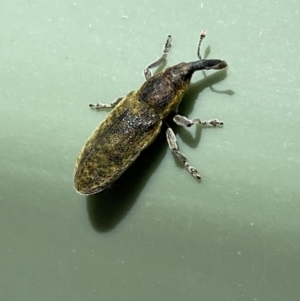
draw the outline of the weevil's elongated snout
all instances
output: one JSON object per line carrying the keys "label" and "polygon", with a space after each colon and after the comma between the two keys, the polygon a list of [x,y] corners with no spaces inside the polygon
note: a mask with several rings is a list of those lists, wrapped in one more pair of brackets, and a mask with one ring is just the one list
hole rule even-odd
{"label": "weevil's elongated snout", "polygon": [[171,78],[171,82],[175,83],[178,82],[184,82],[189,83],[192,76],[195,71],[206,70],[212,70],[210,69],[218,70],[223,69],[227,67],[227,62],[223,60],[215,59],[202,59],[200,60],[187,63],[181,63],[170,68],[166,69],[165,74]]}
{"label": "weevil's elongated snout", "polygon": [[227,67],[227,62],[225,61],[220,61],[218,64],[213,66],[212,69],[223,69]]}
{"label": "weevil's elongated snout", "polygon": [[200,70],[208,70],[213,69],[217,70],[222,69],[227,67],[227,62],[222,60],[216,59],[203,59],[205,60],[201,60],[193,62],[190,63],[190,70],[193,72]]}
{"label": "weevil's elongated snout", "polygon": [[202,59],[200,60],[187,63],[181,63],[172,67],[169,68],[165,70],[166,77],[170,77],[170,81],[174,84],[178,86],[180,86],[184,83],[190,84],[189,83],[194,72],[202,70],[218,70],[223,69],[227,67],[227,62],[223,60],[215,59]]}

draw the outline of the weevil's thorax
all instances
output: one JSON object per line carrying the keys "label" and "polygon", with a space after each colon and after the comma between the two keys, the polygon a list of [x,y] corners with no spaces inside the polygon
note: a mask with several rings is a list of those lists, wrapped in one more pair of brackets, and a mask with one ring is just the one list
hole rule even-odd
{"label": "weevil's thorax", "polygon": [[192,73],[190,69],[190,65],[186,63],[182,63],[166,69],[165,71],[158,74],[152,77],[145,82],[138,92],[138,99],[141,101],[146,103],[155,110],[156,113],[163,119],[167,117],[171,112],[175,112],[177,109],[185,92],[186,92],[189,86]]}

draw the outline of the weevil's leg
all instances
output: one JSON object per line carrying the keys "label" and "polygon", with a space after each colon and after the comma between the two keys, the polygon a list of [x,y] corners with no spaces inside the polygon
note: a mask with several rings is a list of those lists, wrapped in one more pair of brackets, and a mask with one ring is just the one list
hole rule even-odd
{"label": "weevil's leg", "polygon": [[163,63],[166,62],[167,55],[172,45],[172,40],[171,35],[168,35],[167,41],[166,42],[164,46],[163,53],[161,57],[148,65],[144,70],[144,75],[147,81],[152,75],[152,73],[151,69],[158,66]]}
{"label": "weevil's leg", "polygon": [[174,154],[182,161],[187,169],[192,175],[193,177],[197,179],[201,179],[201,177],[198,172],[197,169],[192,166],[191,165],[188,161],[186,157],[181,152],[178,147],[176,137],[173,131],[170,127],[168,127],[166,133],[167,140],[169,147]]}
{"label": "weevil's leg", "polygon": [[206,33],[206,30],[202,30],[201,34],[200,32],[200,37],[198,46],[197,55],[200,60],[202,60],[200,52],[201,44],[206,35],[207,31]]}
{"label": "weevil's leg", "polygon": [[218,119],[202,120],[198,118],[191,119],[191,120],[185,117],[186,116],[178,115],[178,114],[173,117],[173,120],[177,125],[186,127],[190,127],[195,124],[201,124],[202,126],[211,127],[222,126],[224,125],[223,121],[219,121]]}
{"label": "weevil's leg", "polygon": [[117,99],[110,104],[94,103],[96,104],[89,104],[89,108],[90,107],[94,109],[110,108],[114,108],[123,98],[124,97],[121,97]]}

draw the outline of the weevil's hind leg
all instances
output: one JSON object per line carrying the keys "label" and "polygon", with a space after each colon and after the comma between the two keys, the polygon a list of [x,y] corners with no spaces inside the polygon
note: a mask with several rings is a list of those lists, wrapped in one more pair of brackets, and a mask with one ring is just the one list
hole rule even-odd
{"label": "weevil's hind leg", "polygon": [[144,70],[144,75],[147,81],[152,75],[152,73],[151,69],[156,67],[165,62],[166,62],[167,55],[172,45],[172,40],[171,35],[168,35],[167,41],[166,42],[164,46],[163,53],[161,57],[148,65]]}
{"label": "weevil's hind leg", "polygon": [[201,177],[198,172],[197,169],[192,166],[191,165],[188,161],[187,159],[179,149],[179,146],[178,148],[176,137],[173,131],[170,127],[168,127],[166,133],[167,140],[169,147],[174,154],[182,161],[187,169],[192,175],[195,178],[199,180],[201,179]]}
{"label": "weevil's hind leg", "polygon": [[224,125],[223,121],[219,121],[218,119],[202,120],[199,118],[189,119],[184,116],[176,114],[173,118],[173,120],[177,125],[186,127],[190,127],[195,124],[201,124],[202,126],[209,127],[223,126]]}
{"label": "weevil's hind leg", "polygon": [[110,108],[114,108],[123,98],[124,97],[121,97],[117,99],[110,104],[94,103],[96,104],[89,104],[89,108],[90,107],[94,109]]}

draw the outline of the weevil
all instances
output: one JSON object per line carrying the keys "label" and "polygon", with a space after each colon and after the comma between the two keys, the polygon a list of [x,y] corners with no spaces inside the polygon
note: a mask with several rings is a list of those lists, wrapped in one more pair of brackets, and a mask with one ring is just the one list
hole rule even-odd
{"label": "weevil", "polygon": [[83,147],[77,159],[74,172],[74,182],[76,191],[81,194],[88,195],[97,193],[108,187],[119,178],[128,167],[132,165],[141,152],[151,144],[162,130],[163,124],[167,126],[166,135],[169,148],[181,161],[194,178],[201,179],[197,169],[190,164],[187,158],[179,149],[174,132],[164,121],[170,114],[174,114],[172,119],[177,125],[188,127],[198,124],[204,126],[222,126],[223,122],[216,119],[202,120],[198,118],[190,119],[178,114],[178,107],[183,97],[184,93],[188,90],[191,78],[194,72],[199,70],[222,69],[228,66],[224,60],[214,59],[202,59],[200,51],[202,41],[207,34],[204,29],[200,35],[197,54],[199,60],[186,63],[180,63],[152,76],[152,69],[166,62],[167,55],[171,47],[171,36],[169,35],[165,43],[161,57],[148,65],[144,70],[145,82],[140,89],[131,92],[124,97],[119,98],[110,104],[90,104],[90,107],[95,109],[112,108],[112,110],[101,124],[94,131]]}

